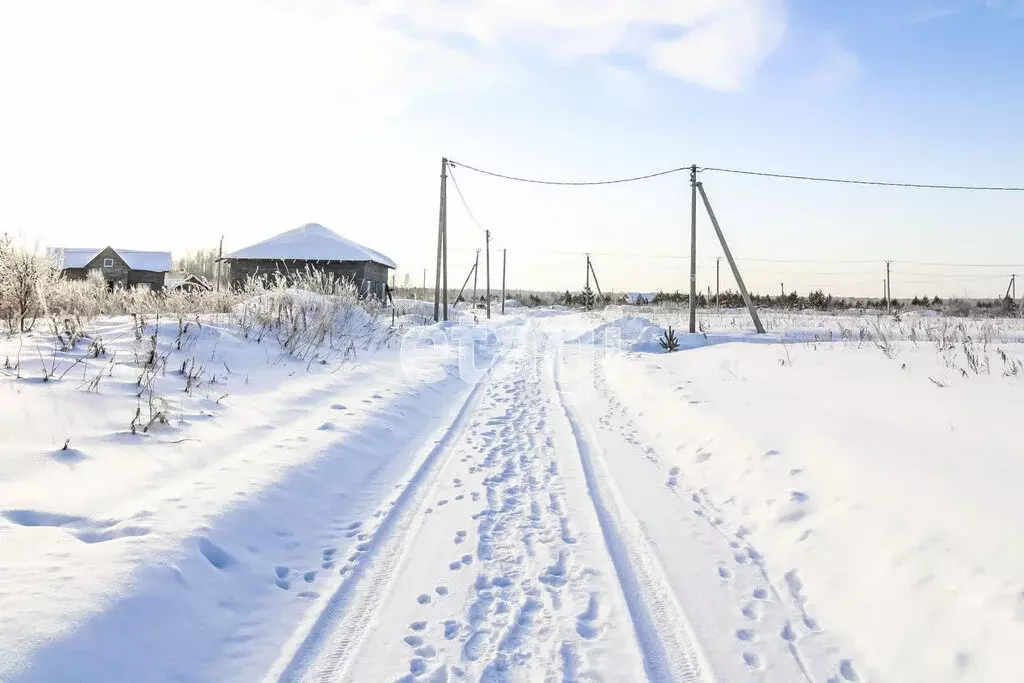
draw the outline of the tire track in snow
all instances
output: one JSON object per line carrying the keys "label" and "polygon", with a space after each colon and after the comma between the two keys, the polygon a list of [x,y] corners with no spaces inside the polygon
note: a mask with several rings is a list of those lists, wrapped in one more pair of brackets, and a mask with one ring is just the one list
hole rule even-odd
{"label": "tire track in snow", "polygon": [[[693,490],[688,496],[693,505],[693,512],[718,535],[725,540],[733,551],[733,558],[737,566],[753,566],[760,579],[770,590],[771,598],[763,587],[753,589],[753,601],[745,603],[740,612],[752,622],[760,622],[764,616],[763,602],[770,599],[786,611],[789,617],[777,634],[785,643],[785,649],[792,657],[805,683],[815,683],[798,644],[800,637],[817,631],[816,623],[801,611],[806,631],[798,634],[793,625],[793,616],[782,594],[771,580],[764,564],[764,556],[746,538],[745,529],[733,535],[728,530],[720,513],[709,500],[707,489]],[[615,396],[608,384],[602,356],[596,355],[594,366],[594,388],[607,405],[608,412],[600,418],[600,424],[607,430],[615,430],[613,416],[621,421],[619,429],[627,442],[642,452],[645,459],[660,470],[667,464],[656,450],[639,438],[640,430],[630,415],[628,408]],[[764,656],[748,650],[742,653],[743,660],[753,670],[760,670],[768,664]],[[680,467],[670,467],[666,485],[676,496],[680,496]],[[736,632],[737,640],[747,644],[758,642],[757,632],[741,629]],[[721,565],[717,572],[724,581],[732,580],[734,571]]]}
{"label": "tire track in snow", "polygon": [[376,529],[373,538],[360,546],[358,557],[351,562],[347,577],[337,589],[300,641],[294,641],[285,648],[286,654],[265,677],[263,681],[325,681],[339,679],[359,644],[409,545],[408,541],[425,518],[421,511],[426,505],[435,486],[440,467],[463,432],[484,388],[490,381],[491,369],[471,390],[453,419],[398,496]]}
{"label": "tire track in snow", "polygon": [[[731,532],[720,512],[711,501],[707,489],[690,489],[685,496],[694,504],[693,512],[718,535],[726,541],[733,552],[736,570],[751,566],[761,585],[752,591],[753,599],[742,605],[741,614],[756,624],[766,617],[765,605],[774,605],[784,612],[783,622],[774,635],[783,642],[804,683],[816,683],[810,662],[816,661],[820,670],[823,661],[832,659],[831,674],[826,674],[828,683],[843,683],[860,679],[850,659],[834,660],[834,647],[818,642],[825,634],[806,608],[806,599],[797,570],[789,570],[783,577],[784,589],[770,575],[763,554],[748,540],[749,531],[744,525]],[[597,355],[594,366],[594,386],[599,396],[607,405],[609,411],[598,420],[602,427],[612,432],[615,428],[613,416],[622,422],[618,428],[626,441],[641,451],[645,459],[660,470],[668,464],[655,449],[640,439],[640,429],[630,415],[630,411],[618,398],[609,386],[602,357]],[[676,496],[680,496],[680,467],[671,467],[666,485]],[[753,669],[762,669],[766,663],[755,652],[743,652],[744,661]],[[795,490],[790,496],[800,515],[790,513],[796,519],[803,519],[799,506],[807,501],[807,495]],[[697,463],[706,462],[712,454],[702,448],[697,453]],[[733,572],[721,566],[718,571],[724,580],[730,580]],[[743,638],[739,630],[736,637],[743,642],[756,642],[757,638]],[[800,643],[814,651],[809,658]]]}
{"label": "tire track in snow", "polygon": [[711,669],[700,650],[693,630],[678,603],[655,555],[649,546],[638,520],[629,512],[591,445],[598,443],[594,437],[586,433],[586,423],[577,417],[567,401],[560,379],[556,358],[552,356],[555,391],[560,405],[571,427],[591,498],[595,507],[606,544],[627,602],[641,648],[647,675],[652,683],[711,683],[714,679]]}
{"label": "tire track in snow", "polygon": [[[550,423],[551,412],[558,409],[545,385],[545,339],[540,338],[540,348],[520,348],[503,372],[507,377],[492,383],[477,415],[464,437],[465,462],[472,460],[465,475],[482,478],[484,508],[472,516],[478,523],[476,554],[451,563],[451,571],[462,571],[471,564],[477,569],[476,579],[468,588],[466,606],[460,619],[445,619],[442,633],[423,620],[410,626],[414,632],[405,640],[417,646],[405,680],[476,680],[483,681],[532,680],[571,683],[604,673],[605,652],[622,650],[606,638],[629,632],[622,621],[608,623],[617,614],[626,615],[616,596],[605,593],[618,587],[603,577],[615,576],[598,536],[596,520],[575,517],[570,494],[574,473],[562,473],[557,438],[572,439],[566,428]],[[634,652],[630,679],[640,672],[640,657]],[[432,665],[418,655],[421,649],[431,655]],[[589,524],[594,531],[588,544],[586,530]],[[466,535],[456,531],[455,545]],[[582,472],[575,479],[582,487]]]}

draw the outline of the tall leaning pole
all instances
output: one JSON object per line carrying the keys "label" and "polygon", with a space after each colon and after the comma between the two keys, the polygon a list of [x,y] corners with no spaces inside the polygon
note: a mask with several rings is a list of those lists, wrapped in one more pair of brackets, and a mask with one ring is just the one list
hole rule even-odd
{"label": "tall leaning pole", "polygon": [[689,333],[696,333],[696,239],[697,231],[696,227],[697,219],[697,165],[692,165],[691,170],[691,222],[690,267],[689,312]]}

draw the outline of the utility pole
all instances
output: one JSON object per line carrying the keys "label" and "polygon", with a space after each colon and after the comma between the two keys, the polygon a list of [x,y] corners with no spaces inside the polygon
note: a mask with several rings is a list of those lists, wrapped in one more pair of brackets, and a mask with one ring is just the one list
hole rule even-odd
{"label": "utility pole", "polygon": [[476,263],[470,269],[458,294],[453,304],[453,308],[457,306],[460,302],[462,300],[462,296],[468,284],[470,277],[474,276],[476,271]]}
{"label": "utility pole", "polygon": [[716,289],[715,300],[716,308],[719,313],[721,312],[720,299],[720,265],[721,257],[716,257]]}
{"label": "utility pole", "polygon": [[[603,294],[600,287],[596,272],[591,261],[588,255],[588,260],[589,274],[593,276],[594,281],[597,291],[598,295],[598,299],[603,299]],[[588,288],[589,286],[589,279],[588,281]],[[595,299],[596,304],[597,299]]]}
{"label": "utility pole", "polygon": [[485,233],[486,242],[485,246],[486,250],[485,260],[486,266],[486,295],[487,299],[486,306],[486,315],[487,319],[491,319],[491,300],[490,277],[490,266],[489,251],[490,233],[487,229]]}
{"label": "utility pole", "polygon": [[[1016,275],[1011,273],[1011,278],[1004,298],[1011,298],[1011,300],[1016,300],[1015,283]],[[1012,297],[1010,296],[1012,291]]]}
{"label": "utility pole", "polygon": [[474,304],[477,300],[477,273],[479,258],[479,254],[480,250],[478,248],[476,251],[476,259],[474,268],[473,289],[473,296]]}
{"label": "utility pole", "polygon": [[427,270],[425,267],[423,270],[423,286],[424,294],[426,291],[426,280]]}
{"label": "utility pole", "polygon": [[586,281],[585,290],[589,290],[590,276],[591,269],[590,256],[588,253],[586,256]]}
{"label": "utility pole", "polygon": [[221,284],[222,274],[223,243],[223,235],[221,235],[218,252],[217,269],[216,273],[217,282],[216,280],[215,290],[219,293]]}
{"label": "utility pole", "polygon": [[[442,158],[439,210],[438,235],[435,281],[434,312],[434,320],[438,323],[442,318],[442,304],[443,306],[443,320],[447,321],[448,317],[447,304],[447,256],[446,233],[446,185],[448,158]],[[442,270],[444,274],[442,281]]]}
{"label": "utility pole", "polygon": [[695,184],[700,193],[709,218],[714,228],[726,259],[732,271],[733,275],[756,329],[757,333],[762,335],[765,331],[753,302],[745,286],[744,282],[724,236],[702,184]]}
{"label": "utility pole", "polygon": [[501,312],[503,316],[505,313],[506,289],[506,274],[507,252],[507,248],[503,248],[502,271],[502,293]]}
{"label": "utility pole", "polygon": [[886,260],[886,285],[885,289],[886,295],[886,310],[887,314],[891,313],[891,260]]}
{"label": "utility pole", "polygon": [[691,233],[690,256],[690,280],[689,303],[689,333],[696,333],[696,231],[697,209],[697,165],[691,165]]}
{"label": "utility pole", "polygon": [[780,286],[781,296],[784,300],[785,296],[784,283],[780,281]]}

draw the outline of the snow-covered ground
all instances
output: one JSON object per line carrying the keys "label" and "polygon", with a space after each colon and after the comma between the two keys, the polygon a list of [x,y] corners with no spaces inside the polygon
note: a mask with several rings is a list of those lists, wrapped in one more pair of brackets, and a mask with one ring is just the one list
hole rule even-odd
{"label": "snow-covered ground", "polygon": [[105,340],[102,354],[87,354],[88,340],[61,352],[44,333],[0,342],[7,368],[0,377],[0,680],[23,681],[731,681],[1017,681],[1016,648],[1024,639],[1024,450],[1018,425],[1024,380],[1024,327],[1019,322],[766,313],[767,336],[750,335],[740,313],[700,314],[702,333],[680,336],[681,351],[666,355],[656,341],[664,326],[684,327],[685,311],[624,307],[588,314],[517,309],[488,321],[429,325],[432,303],[398,302],[396,319],[348,317],[341,324],[361,332],[329,353],[284,351],[281,335],[259,339],[234,316],[209,317],[187,330],[171,322],[101,319],[90,331]]}

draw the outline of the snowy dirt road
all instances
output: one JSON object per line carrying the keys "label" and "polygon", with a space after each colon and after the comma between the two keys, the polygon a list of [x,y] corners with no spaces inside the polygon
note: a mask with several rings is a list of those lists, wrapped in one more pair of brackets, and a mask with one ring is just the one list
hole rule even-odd
{"label": "snowy dirt road", "polygon": [[[728,482],[708,488],[685,463],[646,412],[691,416],[675,407],[628,399],[622,355],[606,344],[570,341],[594,321],[570,316],[515,316],[492,325],[424,328],[423,339],[337,375],[291,377],[275,390],[240,397],[220,414],[183,429],[155,472],[147,451],[108,435],[102,425],[77,464],[60,471],[46,458],[8,456],[7,467],[23,469],[0,487],[5,506],[0,512],[0,680],[28,682],[53,680],[445,682],[679,682],[854,683],[868,679],[856,656],[820,626],[799,566],[780,573],[757,535],[720,512],[734,488]],[[798,520],[808,502],[796,491],[786,512]],[[102,470],[107,455],[120,466]]]}
{"label": "snowy dirt road", "polygon": [[267,680],[364,681],[767,681],[847,682],[863,680],[805,610],[797,575],[780,584],[770,581],[757,548],[727,530],[702,492],[688,489],[678,468],[667,468],[604,380],[601,350],[568,344],[530,324],[518,330],[505,355],[481,381],[439,443],[423,477],[407,483],[407,503],[386,536],[348,559],[362,563],[312,628],[287,649]]}

